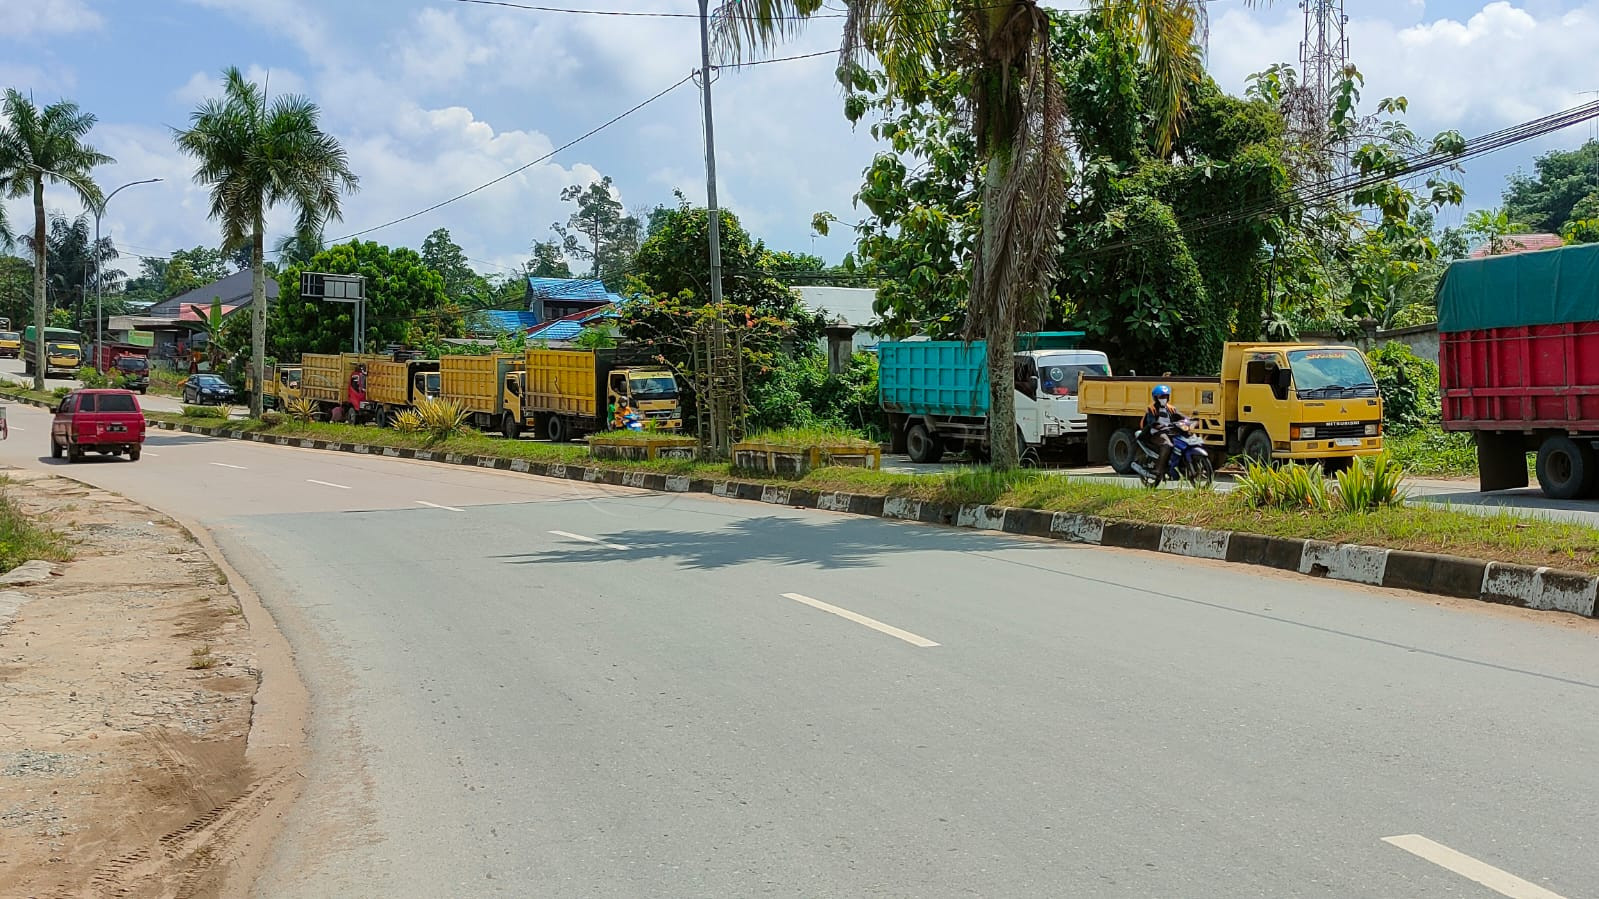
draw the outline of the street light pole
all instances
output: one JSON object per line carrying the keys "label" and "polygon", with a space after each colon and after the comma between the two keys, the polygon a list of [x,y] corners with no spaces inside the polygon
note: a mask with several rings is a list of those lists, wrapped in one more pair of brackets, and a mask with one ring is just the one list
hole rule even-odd
{"label": "street light pole", "polygon": [[161,182],[162,178],[150,178],[127,183],[120,186],[107,195],[95,208],[95,240],[92,251],[95,265],[96,297],[96,320],[95,367],[100,373],[104,374],[103,332],[104,328],[102,291],[102,267],[99,243],[101,236],[101,219],[110,200],[123,189],[137,185]]}

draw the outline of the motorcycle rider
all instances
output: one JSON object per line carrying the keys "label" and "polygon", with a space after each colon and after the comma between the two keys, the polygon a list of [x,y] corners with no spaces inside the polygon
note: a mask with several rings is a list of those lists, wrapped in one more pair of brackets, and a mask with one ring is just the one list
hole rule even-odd
{"label": "motorcycle rider", "polygon": [[1171,390],[1165,383],[1152,388],[1152,401],[1143,418],[1141,427],[1143,439],[1150,448],[1159,451],[1155,469],[1155,485],[1159,486],[1163,481],[1169,469],[1171,455],[1174,451],[1174,444],[1168,431],[1186,421],[1187,417],[1170,404]]}

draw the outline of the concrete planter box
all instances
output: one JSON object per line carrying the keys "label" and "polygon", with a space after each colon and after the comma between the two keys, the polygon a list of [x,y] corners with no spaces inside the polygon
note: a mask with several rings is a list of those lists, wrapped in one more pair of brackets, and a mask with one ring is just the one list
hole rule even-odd
{"label": "concrete planter box", "polygon": [[693,460],[698,456],[698,442],[692,438],[668,437],[641,439],[625,439],[595,437],[588,438],[590,457],[597,460],[647,461],[662,460]]}
{"label": "concrete planter box", "polygon": [[802,476],[816,468],[836,466],[876,469],[881,468],[881,449],[875,446],[855,445],[824,445],[804,446],[740,442],[732,446],[732,463],[735,468],[756,472],[786,476]]}

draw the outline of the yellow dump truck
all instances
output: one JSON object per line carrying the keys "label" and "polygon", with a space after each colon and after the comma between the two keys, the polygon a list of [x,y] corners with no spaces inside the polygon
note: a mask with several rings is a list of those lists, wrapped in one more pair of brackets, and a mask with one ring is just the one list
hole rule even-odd
{"label": "yellow dump truck", "polygon": [[380,359],[368,363],[367,400],[378,424],[383,427],[394,415],[414,407],[420,398],[441,398],[440,362],[436,360],[403,360]]}
{"label": "yellow dump truck", "polygon": [[336,354],[308,354],[302,354],[301,363],[300,392],[303,397],[315,401],[323,413],[331,416],[334,410],[347,406],[348,384],[356,365],[365,362],[369,371],[368,384],[370,393],[372,367],[377,363],[392,362],[392,357],[378,355]]}
{"label": "yellow dump truck", "polygon": [[487,355],[448,355],[439,359],[440,393],[443,399],[459,402],[470,414],[473,425],[483,430],[500,430],[506,438],[517,439],[524,428],[521,398],[525,357],[521,354],[499,354]]}
{"label": "yellow dump truck", "polygon": [[1226,457],[1242,455],[1266,464],[1278,460],[1320,460],[1332,471],[1346,466],[1357,456],[1373,455],[1382,451],[1382,400],[1365,356],[1354,347],[1277,343],[1227,343],[1224,349],[1221,373],[1218,377],[1083,377],[1080,382],[1079,409],[1087,418],[1089,462],[1108,463],[1119,473],[1129,473],[1135,454],[1135,436],[1157,383],[1171,387],[1173,407],[1193,419],[1206,444]]}
{"label": "yellow dump truck", "polygon": [[622,349],[590,351],[534,349],[526,351],[522,422],[534,424],[539,434],[559,443],[579,435],[611,429],[612,407],[624,403],[643,416],[647,427],[679,431],[683,426],[678,384],[672,370],[659,364],[652,365]]}

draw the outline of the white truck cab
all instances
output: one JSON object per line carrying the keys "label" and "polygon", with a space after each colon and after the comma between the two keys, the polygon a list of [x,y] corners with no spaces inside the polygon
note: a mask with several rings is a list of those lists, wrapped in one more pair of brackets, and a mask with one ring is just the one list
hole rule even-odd
{"label": "white truck cab", "polygon": [[1016,419],[1027,446],[1086,441],[1087,431],[1086,417],[1078,411],[1078,380],[1083,375],[1103,376],[1111,373],[1108,357],[1101,351],[1077,349],[1043,349],[1016,353],[1017,367]]}

